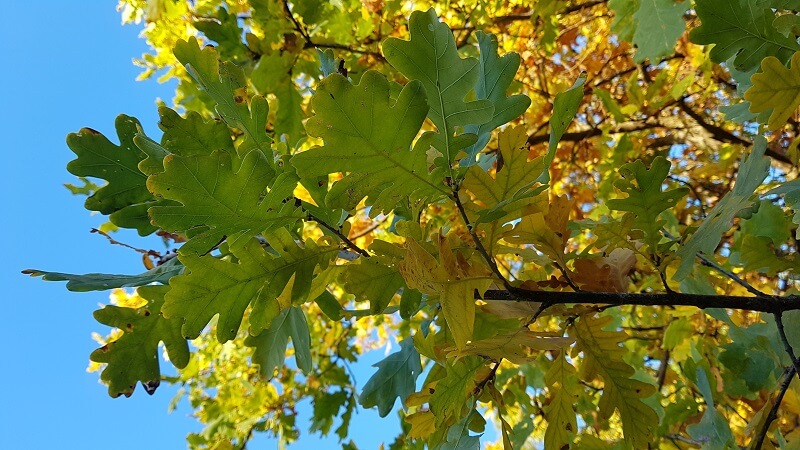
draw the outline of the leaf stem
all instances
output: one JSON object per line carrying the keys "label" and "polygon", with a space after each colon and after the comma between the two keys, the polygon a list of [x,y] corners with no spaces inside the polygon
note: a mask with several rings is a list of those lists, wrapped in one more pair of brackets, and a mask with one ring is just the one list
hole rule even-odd
{"label": "leaf stem", "polygon": [[465,225],[474,243],[477,250],[489,267],[493,273],[502,283],[505,288],[510,292],[516,290],[502,274],[493,258],[488,253],[476,233],[469,219],[462,203],[459,197],[459,189],[457,184],[452,194],[452,198],[458,209]]}
{"label": "leaf stem", "polygon": [[363,256],[369,258],[370,254],[365,250],[358,246],[353,242],[337,228],[333,226],[318,218],[311,213],[307,212],[308,219],[318,223],[321,226],[325,228],[331,232],[344,242],[346,247]]}

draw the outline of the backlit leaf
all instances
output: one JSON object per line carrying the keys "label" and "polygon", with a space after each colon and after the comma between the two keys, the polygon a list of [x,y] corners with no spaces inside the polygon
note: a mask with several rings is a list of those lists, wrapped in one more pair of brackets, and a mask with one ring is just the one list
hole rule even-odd
{"label": "backlit leaf", "polygon": [[[234,338],[239,329],[245,309],[252,303],[273,303],[294,276],[294,281],[291,294],[292,304],[305,299],[311,287],[311,281],[316,265],[325,266],[338,252],[338,247],[317,244],[308,239],[304,245],[296,243],[287,230],[281,229],[266,238],[276,255],[268,254],[254,238],[233,253],[239,261],[235,263],[208,255],[185,254],[179,257],[189,271],[169,281],[172,288],[168,294],[163,310],[167,317],[181,317],[184,321],[182,331],[187,338],[196,338],[215,315],[220,315],[217,325],[217,337],[221,343]],[[257,333],[269,324],[259,322],[257,317],[251,317],[252,332]]]}
{"label": "backlit leaf", "polygon": [[[305,123],[309,135],[322,138],[326,144],[295,155],[291,160],[301,178],[316,177],[338,172],[346,173],[344,177],[335,183],[326,197],[327,207],[351,210],[367,195],[369,204],[373,205],[372,215],[382,211],[390,211],[401,198],[423,199],[442,195],[447,191],[428,170],[426,149],[419,145],[410,151],[410,145],[424,121],[428,108],[422,85],[417,82],[411,82],[403,88],[395,103],[389,99],[389,84],[384,75],[370,70],[361,79],[359,84],[353,85],[339,74],[330,75],[319,86],[311,102],[315,115]],[[393,127],[386,127],[385,123],[392,123]]]}
{"label": "backlit leaf", "polygon": [[163,132],[161,145],[171,153],[182,156],[208,155],[218,150],[224,151],[234,156],[236,155],[231,137],[230,129],[221,121],[210,120],[206,121],[201,115],[193,111],[187,112],[186,116],[182,117],[172,109],[162,106],[159,110],[159,127]]}
{"label": "backlit leaf", "polygon": [[[216,112],[231,126],[244,132],[245,139],[237,150],[241,156],[255,148],[271,154],[271,139],[265,131],[269,109],[266,99],[259,96],[253,96],[248,105],[247,96],[247,82],[241,70],[231,62],[227,61],[220,65],[217,58],[217,51],[212,47],[200,48],[196,37],[190,37],[188,41],[178,41],[174,50],[175,56],[202,88],[217,103]],[[268,166],[272,166],[272,161],[267,161]]]}
{"label": "backlit leaf", "polygon": [[651,252],[655,254],[658,242],[662,239],[661,228],[665,222],[659,217],[663,211],[675,207],[680,199],[687,195],[689,191],[686,187],[679,187],[666,191],[662,191],[662,185],[669,174],[671,163],[662,157],[656,157],[648,170],[640,160],[622,166],[619,171],[623,178],[614,183],[615,187],[627,195],[625,199],[612,199],[607,202],[609,209],[629,212],[634,215],[633,227],[645,232],[645,241],[649,246]]}
{"label": "backlit leaf", "polygon": [[[473,194],[477,201],[486,206],[478,211],[478,218],[474,220],[475,224],[496,221],[532,202],[532,197],[536,196],[542,189],[533,188],[543,169],[543,163],[542,158],[537,158],[532,161],[528,162],[528,154],[527,133],[525,127],[518,127],[510,127],[500,132],[498,136],[498,145],[503,163],[501,167],[493,178],[479,166],[471,167],[467,173],[462,186]],[[493,241],[491,233],[486,240]]]}
{"label": "backlit leaf", "polygon": [[757,113],[772,110],[768,123],[768,127],[773,130],[781,129],[790,117],[797,112],[800,105],[800,52],[796,52],[791,58],[790,67],[786,68],[777,58],[770,56],[761,61],[761,72],[755,74],[751,77],[752,87],[748,89],[744,96],[750,103],[750,112]]}
{"label": "backlit leaf", "polygon": [[181,247],[179,252],[205,254],[225,239],[234,250],[241,248],[251,237],[268,230],[294,223],[305,216],[301,214],[291,198],[293,187],[278,189],[264,197],[267,187],[273,180],[273,172],[264,155],[259,151],[252,151],[245,156],[236,170],[230,155],[222,151],[216,151],[209,155],[185,157],[171,154],[164,160],[165,172],[153,175],[148,180],[148,187],[158,196],[179,202],[180,205],[151,207],[150,213],[155,223],[165,230],[173,232],[188,233],[191,239]]}
{"label": "backlit leaf", "polygon": [[544,408],[544,412],[548,425],[545,432],[544,441],[545,448],[561,449],[573,442],[578,430],[575,408],[578,400],[578,385],[577,372],[573,365],[567,361],[564,350],[555,359],[545,375],[545,381],[550,391],[550,402]]}
{"label": "backlit leaf", "polygon": [[[85,203],[86,209],[108,215],[121,212],[132,208],[145,208],[155,200],[146,185],[147,176],[139,170],[138,165],[147,156],[133,141],[135,135],[142,132],[141,125],[137,119],[126,115],[118,115],[115,125],[120,141],[120,145],[113,144],[102,134],[89,128],[83,128],[77,133],[72,133],[67,136],[67,144],[78,157],[67,164],[67,170],[76,176],[100,178],[108,182],[88,197]],[[148,235],[157,229],[152,226],[146,216],[135,214],[138,220],[128,220],[116,225],[139,230],[139,235]]]}
{"label": "backlit leaf", "polygon": [[680,266],[673,277],[676,281],[681,280],[691,273],[697,253],[702,252],[709,256],[714,254],[722,235],[731,227],[734,217],[741,211],[756,204],[751,198],[753,193],[761,184],[768,174],[770,166],[770,160],[764,157],[766,146],[766,140],[762,137],[757,137],[750,154],[745,157],[739,169],[736,183],[731,191],[720,200],[709,213],[695,233],[678,249],[677,254],[681,259]]}
{"label": "backlit leaf", "polygon": [[584,357],[582,371],[591,377],[595,373],[604,379],[603,394],[599,403],[600,414],[606,418],[611,417],[615,410],[619,410],[625,439],[635,448],[646,448],[653,437],[653,433],[659,422],[658,414],[643,399],[655,393],[655,386],[643,382],[633,378],[635,372],[634,368],[624,361],[626,350],[620,346],[621,341],[627,337],[626,333],[619,331],[605,331],[604,328],[610,324],[613,318],[609,316],[596,317],[582,316],[570,330],[570,334],[576,338],[576,345],[573,350],[573,355],[583,351]]}
{"label": "backlit leaf", "polygon": [[411,237],[406,240],[406,258],[398,265],[398,269],[409,287],[423,293],[439,297],[445,319],[458,347],[462,348],[472,336],[475,317],[475,291],[482,294],[491,285],[491,278],[488,271],[485,267],[470,264],[461,254],[454,254],[445,236],[439,238],[439,261]]}
{"label": "backlit leaf", "polygon": [[457,152],[475,143],[476,135],[456,134],[456,126],[481,125],[493,119],[495,106],[491,100],[483,99],[465,101],[466,97],[476,84],[480,74],[479,61],[474,58],[460,58],[453,35],[449,27],[444,23],[440,22],[433,8],[426,11],[414,11],[409,20],[410,41],[390,37],[382,44],[383,52],[389,63],[411,80],[417,80],[422,83],[430,106],[428,116],[437,128],[438,132],[433,139],[433,145],[444,157],[443,167],[449,167],[457,156]]}
{"label": "backlit leaf", "polygon": [[429,400],[430,408],[435,415],[437,428],[453,418],[457,420],[465,416],[471,409],[472,390],[474,386],[474,380],[479,369],[485,365],[482,358],[474,356],[469,356],[448,363],[446,367],[446,376],[437,382],[435,389]]}
{"label": "backlit leaf", "polygon": [[147,393],[152,394],[160,384],[161,378],[159,363],[159,343],[163,341],[169,355],[170,360],[177,368],[183,368],[188,364],[190,356],[188,344],[180,331],[181,321],[177,319],[166,319],[161,312],[165,294],[170,288],[163,286],[139,287],[138,292],[149,303],[139,308],[127,308],[110,305],[94,312],[94,316],[100,323],[121,329],[124,333],[117,339],[94,351],[90,356],[91,361],[107,364],[101,375],[101,379],[107,383],[109,395],[116,398],[120,395],[131,396],[137,382],[141,382]]}

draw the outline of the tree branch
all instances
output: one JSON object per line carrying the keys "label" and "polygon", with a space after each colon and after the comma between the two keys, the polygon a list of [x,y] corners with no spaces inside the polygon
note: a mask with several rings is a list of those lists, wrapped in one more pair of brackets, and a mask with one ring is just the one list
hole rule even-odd
{"label": "tree branch", "polygon": [[[610,134],[624,133],[659,128],[664,128],[664,126],[658,124],[641,121],[633,121],[618,124],[609,130]],[[591,128],[583,131],[565,133],[560,140],[563,142],[578,142],[593,137],[603,135],[603,130],[598,128]],[[527,140],[529,145],[536,145],[548,142],[551,134],[547,133],[546,134],[534,135],[529,136]]]}
{"label": "tree branch", "polygon": [[[712,138],[720,142],[739,144],[750,147],[754,143],[747,139],[740,137],[721,127],[706,121],[705,118],[691,108],[686,102],[685,96],[681,101],[677,102],[678,107],[683,111],[703,128],[711,134]],[[791,165],[793,165],[792,160],[786,155],[779,153],[772,149],[768,148],[764,154],[778,161]]]}
{"label": "tree branch", "polygon": [[718,308],[747,310],[773,313],[794,310],[800,310],[800,296],[774,297],[748,297],[721,295],[711,295],[689,294],[676,292],[666,293],[641,293],[579,292],[534,291],[518,288],[511,290],[487,290],[481,298],[486,301],[499,300],[529,302],[539,302],[552,305],[565,304],[599,304],[611,306],[639,305],[644,306],[693,306],[701,309]]}

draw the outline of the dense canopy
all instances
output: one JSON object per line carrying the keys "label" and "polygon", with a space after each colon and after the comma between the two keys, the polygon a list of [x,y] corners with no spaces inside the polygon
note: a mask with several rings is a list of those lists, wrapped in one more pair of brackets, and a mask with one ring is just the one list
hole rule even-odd
{"label": "dense canopy", "polygon": [[[289,443],[309,432],[332,436],[346,448],[359,448],[349,426],[356,408],[373,408],[403,425],[401,435],[385,437],[386,448],[501,449],[800,448],[800,299],[797,292],[800,183],[797,179],[800,136],[800,0],[454,0],[445,2],[384,0],[121,0],[122,21],[138,24],[152,51],[136,60],[144,79],[178,80],[174,100],[160,106],[158,128],[120,114],[115,138],[86,127],[66,138],[76,157],[66,168],[83,182],[72,191],[87,196],[85,207],[108,217],[97,228],[115,245],[114,231],[123,227],[162,237],[169,251],[142,250],[143,273],[77,275],[30,269],[25,272],[67,284],[72,291],[111,290],[113,304],[94,313],[99,322],[114,328],[90,357],[112,397],[132,395],[138,383],[150,394],[163,382],[180,385],[205,429],[187,438],[191,449],[243,448],[257,432]],[[389,344],[394,351],[374,367],[372,378],[357,384],[350,367],[366,351]],[[298,402],[312,400],[312,423],[296,422]],[[488,428],[496,429],[497,442],[479,442]],[[178,369],[162,372],[164,356]]]}

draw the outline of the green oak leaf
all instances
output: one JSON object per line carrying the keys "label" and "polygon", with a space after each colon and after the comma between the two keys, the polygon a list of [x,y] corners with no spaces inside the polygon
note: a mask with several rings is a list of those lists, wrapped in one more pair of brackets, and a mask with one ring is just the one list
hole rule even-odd
{"label": "green oak leaf", "polygon": [[101,375],[101,379],[108,384],[109,396],[116,397],[123,395],[128,397],[133,393],[136,383],[140,382],[149,394],[153,394],[161,380],[158,349],[160,341],[164,343],[171,362],[178,368],[184,368],[188,364],[190,356],[188,344],[181,334],[181,321],[164,317],[161,312],[165,294],[170,288],[165,286],[143,286],[138,289],[138,294],[149,302],[140,308],[108,306],[94,312],[94,316],[100,323],[121,329],[124,333],[117,339],[90,353],[90,359],[95,362],[107,364]]}
{"label": "green oak leaf", "polygon": [[456,126],[481,125],[493,119],[495,106],[491,100],[482,99],[466,102],[465,98],[469,95],[478,80],[480,73],[480,62],[472,57],[462,59],[459,55],[453,34],[447,25],[439,20],[433,8],[426,11],[414,11],[411,15],[409,22],[410,41],[390,37],[382,45],[383,53],[390,64],[411,80],[417,80],[422,83],[430,106],[428,116],[439,131],[431,137],[433,147],[444,156],[444,162],[439,165],[449,169],[459,151],[475,143],[477,136],[468,133],[456,135]]}
{"label": "green oak leaf", "polygon": [[210,251],[225,239],[234,250],[240,248],[253,236],[275,228],[291,224],[304,217],[291,199],[296,180],[287,187],[275,188],[279,184],[276,180],[272,190],[265,196],[267,187],[273,179],[274,173],[265,156],[258,150],[252,151],[245,156],[235,172],[231,157],[228,153],[218,150],[207,156],[200,155],[185,157],[172,154],[164,159],[165,172],[149,176],[147,184],[151,191],[158,196],[181,204],[152,207],[149,211],[153,221],[163,229],[172,232],[186,232],[192,237],[178,251],[183,254],[191,252],[203,254]]}
{"label": "green oak leaf", "polygon": [[781,207],[768,200],[762,200],[757,212],[747,219],[742,221],[740,224],[742,235],[749,235],[763,237],[767,238],[777,247],[785,243],[790,238],[790,221]]}
{"label": "green oak leaf", "polygon": [[773,25],[781,34],[787,37],[791,35],[800,36],[800,16],[793,14],[785,14],[775,18]]}
{"label": "green oak leaf", "polygon": [[251,330],[255,335],[268,324],[257,324],[259,312],[269,307],[284,290],[292,279],[291,303],[296,304],[306,299],[311,287],[311,282],[316,266],[325,266],[338,254],[338,247],[325,244],[319,245],[309,239],[304,245],[296,243],[288,231],[281,228],[265,238],[277,255],[267,253],[257,240],[251,239],[243,246],[232,251],[237,263],[207,255],[183,254],[179,257],[188,270],[183,274],[170,280],[171,290],[168,294],[163,310],[168,318],[179,317],[183,319],[182,333],[189,339],[196,338],[215,315],[219,314],[217,325],[217,336],[220,343],[234,338],[239,329],[245,309],[252,303],[254,307],[251,317]]}
{"label": "green oak leaf", "polygon": [[313,414],[309,431],[313,433],[318,431],[323,436],[327,435],[330,431],[339,411],[345,404],[348,399],[348,394],[343,389],[331,394],[323,391],[317,393],[313,398]]}
{"label": "green oak leaf", "polygon": [[253,355],[253,361],[259,364],[259,370],[264,377],[271,378],[275,369],[283,367],[289,338],[291,337],[295,354],[295,361],[298,368],[307,375],[312,369],[312,357],[310,351],[310,335],[305,314],[301,308],[293,306],[281,311],[279,315],[273,319],[268,329],[256,336],[248,336],[245,340],[245,345],[255,348]]}
{"label": "green oak leaf", "polygon": [[698,386],[707,406],[699,423],[687,426],[687,434],[698,441],[708,443],[703,448],[711,449],[714,448],[731,448],[735,443],[727,418],[716,409],[711,388],[706,371],[702,368],[698,366],[696,376]]}
{"label": "green oak leaf", "polygon": [[139,208],[155,200],[146,187],[147,176],[139,170],[138,165],[147,155],[134,144],[134,136],[143,132],[138,119],[125,115],[118,115],[115,125],[120,141],[120,145],[115,145],[99,132],[89,128],[83,128],[77,133],[72,133],[67,136],[67,145],[78,157],[67,164],[67,170],[78,177],[93,177],[107,180],[107,184],[94,191],[85,202],[86,209],[114,216],[109,219],[116,225],[126,228],[135,228],[142,236],[150,234],[156,230],[146,216],[137,220],[130,220],[130,217],[139,217],[139,214],[124,214],[129,220],[118,221],[119,213],[128,208]]}
{"label": "green oak leaf", "polygon": [[397,398],[403,401],[415,390],[416,380],[423,371],[419,354],[414,346],[412,339],[404,339],[400,344],[400,350],[390,355],[372,366],[379,368],[366,383],[359,398],[359,403],[366,408],[378,407],[379,415],[384,418],[390,413]]}
{"label": "green oak leaf", "polygon": [[648,244],[649,248],[652,253],[656,252],[657,245],[662,238],[661,229],[665,221],[659,218],[662,212],[675,206],[679,200],[688,194],[689,190],[685,187],[681,187],[662,192],[662,186],[669,172],[671,165],[669,161],[659,156],[654,159],[649,170],[641,160],[623,165],[619,170],[623,178],[615,182],[614,186],[628,196],[623,199],[612,199],[607,202],[609,209],[623,211],[634,214],[633,228],[644,232],[644,242]]}
{"label": "green oak leaf", "polygon": [[779,256],[776,252],[776,248],[771,243],[768,237],[753,235],[746,235],[741,238],[739,252],[732,254],[730,259],[732,263],[743,263],[742,266],[745,271],[763,273],[769,276],[774,276],[778,273],[790,270],[796,272],[800,269],[797,258],[797,254],[793,254],[785,256]]}
{"label": "green oak leaf", "polygon": [[800,240],[800,179],[796,179],[791,181],[783,183],[783,184],[769,191],[766,195],[772,195],[783,194],[786,205],[794,210],[794,215],[791,221],[798,226],[795,231],[795,237]]}
{"label": "green oak leaf", "polygon": [[286,136],[286,141],[292,149],[305,134],[302,121],[304,117],[302,106],[303,99],[291,80],[287,80],[278,86],[274,93],[278,101],[275,123],[274,121],[275,137]]}
{"label": "green oak leaf", "polygon": [[212,14],[194,17],[191,25],[203,33],[207,38],[215,42],[219,48],[221,53],[232,59],[247,57],[250,52],[248,48],[242,41],[243,30],[240,28],[238,18],[236,13],[230,13],[225,7],[220,7]]}
{"label": "green oak leaf", "polygon": [[680,265],[673,277],[674,280],[679,281],[687,277],[693,270],[697,253],[701,252],[709,256],[713,255],[723,234],[730,229],[733,220],[740,211],[751,207],[756,203],[750,198],[767,176],[770,168],[770,160],[764,156],[767,143],[763,137],[759,136],[755,140],[751,153],[744,159],[739,169],[736,182],[732,190],[727,194],[713,207],[694,234],[681,245],[676,254],[681,260]]}
{"label": "green oak leaf", "polygon": [[634,19],[634,14],[639,10],[639,0],[609,0],[609,7],[614,13],[614,18],[611,27],[611,31],[615,33],[621,40],[625,41],[632,42],[637,28],[637,23]]}
{"label": "green oak leaf", "polygon": [[180,274],[184,268],[177,258],[172,258],[163,264],[138,275],[124,275],[92,273],[82,275],[45,271],[34,269],[27,269],[22,272],[35,277],[41,276],[44,281],[68,281],[66,286],[69,291],[78,292],[98,291],[118,288],[143,286],[154,283],[167,284],[172,277]]}
{"label": "green oak leaf", "polygon": [[375,256],[370,258],[360,258],[359,264],[348,264],[343,276],[344,288],[345,292],[354,294],[356,301],[368,300],[370,304],[370,311],[374,314],[382,314],[398,290],[405,286],[404,280],[393,263],[380,256]]}
{"label": "green oak leaf", "polygon": [[230,130],[224,123],[218,120],[205,120],[199,113],[192,111],[187,112],[186,117],[182,117],[175,111],[162,105],[159,109],[160,120],[158,124],[163,133],[160,145],[171,153],[182,156],[196,156],[209,155],[217,150],[224,151],[232,155],[236,155]]}
{"label": "green oak leaf", "polygon": [[332,49],[327,49],[323,50],[316,48],[317,54],[320,61],[320,70],[324,78],[334,73],[337,73],[337,61],[335,57]]}
{"label": "green oak leaf", "polygon": [[639,0],[640,5],[633,17],[637,24],[636,31],[633,37],[633,43],[638,47],[634,58],[637,63],[641,63],[647,58],[654,64],[657,64],[661,58],[671,54],[678,38],[682,35],[686,27],[683,15],[689,6],[689,2],[685,1],[677,2],[673,0]]}
{"label": "green oak leaf", "polygon": [[434,415],[437,427],[442,425],[452,418],[459,419],[465,415],[472,396],[471,394],[474,387],[474,379],[477,372],[484,364],[484,360],[477,356],[468,356],[446,364],[446,376],[437,382],[435,389],[429,400],[430,408]]}
{"label": "green oak leaf", "polygon": [[446,437],[439,450],[480,450],[480,435],[474,436],[470,436],[470,428],[474,415],[478,413],[474,409],[462,419],[454,424],[448,429]]}
{"label": "green oak leaf", "polygon": [[583,87],[587,78],[586,73],[581,73],[571,87],[564,91],[556,95],[553,104],[553,110],[550,121],[550,126],[551,130],[549,140],[547,153],[544,157],[541,174],[538,176],[537,181],[546,185],[550,180],[549,167],[553,162],[557,148],[558,143],[576,114],[584,94]]}
{"label": "green oak leaf", "polygon": [[715,44],[709,54],[713,61],[720,63],[734,56],[734,66],[739,70],[747,71],[758,66],[762,60],[768,56],[774,56],[785,63],[795,51],[800,50],[800,46],[794,39],[784,36],[771,25],[775,18],[775,14],[768,6],[755,4],[750,0],[698,0],[695,6],[695,11],[702,24],[690,32],[690,40],[697,44]]}
{"label": "green oak leaf", "polygon": [[530,98],[521,94],[509,96],[505,95],[510,85],[513,81],[520,64],[520,55],[513,52],[500,57],[497,52],[498,42],[495,35],[478,31],[476,35],[480,51],[478,80],[475,86],[475,95],[477,100],[489,99],[494,105],[493,117],[488,122],[478,125],[468,125],[464,127],[465,132],[478,135],[478,140],[466,149],[467,156],[459,162],[462,167],[466,167],[476,164],[478,155],[490,140],[492,131],[500,126],[513,120],[523,114],[531,104]]}
{"label": "green oak leaf", "polygon": [[[229,125],[242,131],[245,138],[238,148],[239,155],[244,155],[256,147],[266,154],[271,154],[271,139],[265,131],[269,110],[267,100],[261,96],[254,96],[247,103],[247,81],[241,69],[228,60],[219,65],[216,50],[212,47],[201,48],[195,37],[190,37],[188,41],[179,40],[174,47],[174,55],[205,92],[217,103],[216,111]],[[272,166],[272,160],[267,162]]]}
{"label": "green oak leaf", "polygon": [[400,199],[411,197],[416,200],[445,195],[446,191],[434,174],[429,173],[425,145],[418,145],[410,152],[410,145],[424,121],[428,108],[422,85],[414,80],[405,86],[394,103],[389,99],[389,83],[383,75],[375,71],[367,71],[355,86],[339,74],[333,74],[322,81],[311,101],[315,114],[305,124],[309,135],[322,138],[325,144],[295,155],[291,161],[302,179],[338,172],[347,174],[334,184],[325,199],[327,207],[351,210],[366,196],[370,196],[367,203],[373,206],[371,214],[391,210]]}

